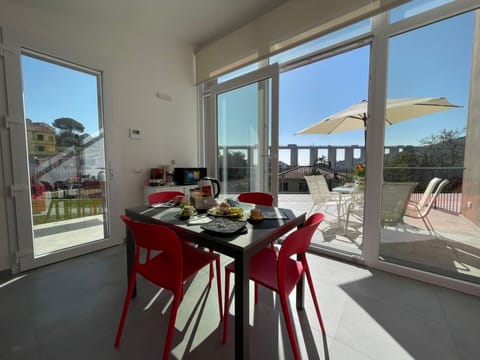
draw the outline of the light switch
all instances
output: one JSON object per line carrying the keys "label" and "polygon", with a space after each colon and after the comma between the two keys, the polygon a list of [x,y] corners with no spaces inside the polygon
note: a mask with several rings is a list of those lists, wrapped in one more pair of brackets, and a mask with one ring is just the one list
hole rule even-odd
{"label": "light switch", "polygon": [[143,137],[143,130],[141,129],[135,129],[131,128],[130,131],[130,138],[133,139],[142,139]]}

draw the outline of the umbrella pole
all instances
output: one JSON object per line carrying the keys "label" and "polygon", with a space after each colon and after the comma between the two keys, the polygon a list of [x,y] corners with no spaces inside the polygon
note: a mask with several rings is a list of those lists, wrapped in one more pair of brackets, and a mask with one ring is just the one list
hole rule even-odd
{"label": "umbrella pole", "polygon": [[368,114],[364,113],[362,119],[364,123],[364,149],[366,155],[367,134],[367,115]]}

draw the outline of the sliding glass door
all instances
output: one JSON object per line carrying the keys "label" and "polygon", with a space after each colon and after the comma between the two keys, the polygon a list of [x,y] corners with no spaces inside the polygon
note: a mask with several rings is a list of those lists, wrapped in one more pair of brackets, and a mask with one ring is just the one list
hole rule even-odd
{"label": "sliding glass door", "polygon": [[[322,252],[327,251],[333,254],[361,257],[364,239],[364,185],[345,187],[354,183],[357,167],[363,169],[362,176],[367,165],[365,135],[367,130],[362,120],[346,117],[344,121],[350,123],[350,129],[333,128],[327,131],[316,125],[335,114],[361,102],[368,97],[370,50],[369,38],[311,58],[307,61],[292,62],[280,75],[280,172],[279,176],[280,190],[280,199],[284,206],[294,206],[297,211],[321,211],[327,216],[312,240],[311,248]],[[319,195],[313,185],[306,183],[305,176],[314,176],[327,184],[328,189]]]}
{"label": "sliding glass door", "polygon": [[207,143],[207,147],[212,156],[207,157],[209,172],[218,177],[221,184],[223,194],[237,194],[249,191],[259,191],[268,192],[276,195],[278,191],[277,175],[278,171],[278,109],[278,67],[272,66],[217,85],[211,88],[212,112],[214,119],[214,129],[206,136],[212,140]]}
{"label": "sliding glass door", "polygon": [[[440,112],[400,123],[385,129],[384,181],[389,182],[414,182],[416,186],[408,199],[409,203],[402,223],[387,225],[382,228],[379,256],[382,261],[473,283],[480,284],[480,260],[478,202],[479,184],[478,159],[473,155],[478,153],[478,111],[475,106],[469,106],[470,101],[476,102],[479,96],[478,73],[479,52],[474,52],[473,44],[479,42],[479,16],[472,11],[451,18],[393,36],[389,40],[388,87],[388,98],[442,97],[459,107],[449,107]],[[382,211],[388,205],[384,196]]]}

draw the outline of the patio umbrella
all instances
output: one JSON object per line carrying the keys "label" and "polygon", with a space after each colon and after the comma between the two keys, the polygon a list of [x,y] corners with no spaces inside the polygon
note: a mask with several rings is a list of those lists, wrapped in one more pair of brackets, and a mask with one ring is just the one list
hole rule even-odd
{"label": "patio umbrella", "polygon": [[[403,121],[429,114],[460,107],[451,103],[444,97],[438,97],[434,98],[411,98],[387,99],[385,125],[391,125]],[[368,116],[367,111],[369,103],[365,100],[348,108],[330,116],[296,133],[297,135],[306,134],[329,134],[360,129],[366,129]]]}

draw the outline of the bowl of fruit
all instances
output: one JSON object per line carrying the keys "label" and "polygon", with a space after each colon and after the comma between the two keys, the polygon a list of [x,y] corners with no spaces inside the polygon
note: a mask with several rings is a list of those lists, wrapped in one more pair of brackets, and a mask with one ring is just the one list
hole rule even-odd
{"label": "bowl of fruit", "polygon": [[178,214],[178,217],[182,219],[187,219],[191,217],[192,216],[197,215],[197,212],[195,208],[191,205],[184,205],[180,210]]}

